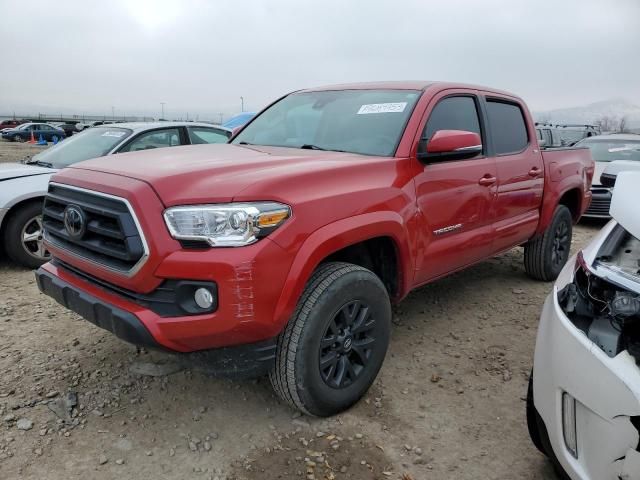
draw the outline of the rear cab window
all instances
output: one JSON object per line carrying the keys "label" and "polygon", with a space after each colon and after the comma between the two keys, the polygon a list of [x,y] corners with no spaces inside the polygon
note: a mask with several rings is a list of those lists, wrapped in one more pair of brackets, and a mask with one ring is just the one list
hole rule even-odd
{"label": "rear cab window", "polygon": [[529,143],[529,138],[524,114],[521,107],[516,103],[501,99],[486,98],[487,114],[490,131],[489,132],[496,155],[506,155],[519,153],[526,149]]}

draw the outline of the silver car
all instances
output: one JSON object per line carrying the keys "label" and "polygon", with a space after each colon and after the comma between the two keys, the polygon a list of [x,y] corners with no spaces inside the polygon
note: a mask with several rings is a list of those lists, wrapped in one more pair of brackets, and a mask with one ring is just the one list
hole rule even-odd
{"label": "silver car", "polygon": [[49,179],[57,170],[84,160],[119,153],[192,144],[226,143],[232,134],[232,130],[206,123],[184,122],[155,122],[151,123],[124,123],[92,127],[34,156],[23,164],[11,163],[0,163],[0,234],[6,254],[14,261],[27,267],[34,268],[47,261],[50,257],[43,245],[41,215],[43,197],[47,191]]}

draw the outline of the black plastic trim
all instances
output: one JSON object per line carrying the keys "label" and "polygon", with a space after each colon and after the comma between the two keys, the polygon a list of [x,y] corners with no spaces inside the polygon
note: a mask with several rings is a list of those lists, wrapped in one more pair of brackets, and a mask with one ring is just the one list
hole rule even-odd
{"label": "black plastic trim", "polygon": [[168,349],[158,343],[140,320],[133,314],[116,307],[76,288],[67,282],[41,268],[35,272],[37,284],[41,292],[51,297],[66,308],[75,312],[94,325],[112,333],[121,339],[134,345],[157,349],[173,353],[189,368],[195,368],[211,375],[251,378],[265,374],[273,367],[276,353],[277,337],[254,343],[183,353]]}
{"label": "black plastic trim", "polygon": [[[166,280],[151,293],[143,294],[131,291],[92,276],[58,259],[52,259],[53,264],[84,280],[97,285],[110,293],[147,308],[163,318],[209,314],[215,312],[218,307],[218,288],[216,282],[206,281],[178,280],[174,279]],[[213,303],[210,308],[204,309],[197,306],[194,301],[193,294],[197,288],[207,288],[213,296]]]}
{"label": "black plastic trim", "polygon": [[41,268],[35,272],[37,284],[41,292],[51,297],[64,307],[75,312],[91,323],[112,333],[123,340],[136,345],[155,348],[164,349],[155,340],[146,328],[135,315],[102,301],[95,297],[79,290],[64,281]]}

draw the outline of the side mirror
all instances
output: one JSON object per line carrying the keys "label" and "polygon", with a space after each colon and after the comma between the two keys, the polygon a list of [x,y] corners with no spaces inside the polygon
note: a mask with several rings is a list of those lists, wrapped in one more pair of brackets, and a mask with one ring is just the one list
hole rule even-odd
{"label": "side mirror", "polygon": [[423,160],[449,160],[470,158],[481,153],[483,147],[481,137],[477,133],[459,130],[437,130],[427,142],[425,151],[418,153],[418,159]]}
{"label": "side mirror", "polygon": [[633,161],[620,160],[609,163],[601,175],[600,182],[603,186],[610,188],[614,187],[618,174],[627,171],[640,172],[640,166],[639,162]]}

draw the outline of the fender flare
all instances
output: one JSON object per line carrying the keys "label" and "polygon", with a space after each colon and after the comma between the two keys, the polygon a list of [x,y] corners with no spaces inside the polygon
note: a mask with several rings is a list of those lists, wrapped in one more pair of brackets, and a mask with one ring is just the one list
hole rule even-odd
{"label": "fender flare", "polygon": [[346,247],[360,242],[379,237],[390,237],[395,244],[398,257],[398,297],[403,297],[408,291],[413,280],[414,266],[414,260],[407,236],[406,224],[399,213],[388,211],[380,211],[349,217],[324,226],[312,233],[304,242],[297,252],[283,286],[282,291],[274,312],[274,322],[282,329],[289,320],[306,285],[313,272],[326,257]]}

